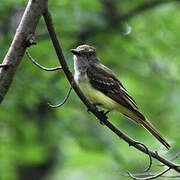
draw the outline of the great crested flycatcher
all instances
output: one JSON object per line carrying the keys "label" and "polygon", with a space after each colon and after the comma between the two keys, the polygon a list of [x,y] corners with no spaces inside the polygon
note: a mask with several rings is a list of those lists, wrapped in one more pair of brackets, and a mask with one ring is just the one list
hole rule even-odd
{"label": "great crested flycatcher", "polygon": [[87,98],[92,104],[98,105],[103,108],[109,111],[115,110],[121,113],[130,119],[137,123],[139,123],[145,128],[156,138],[168,149],[171,147],[168,143],[158,132],[150,122],[144,116],[138,109],[137,104],[129,94],[122,84],[111,70],[102,64],[100,62],[96,55],[96,50],[94,47],[87,45],[81,45],[76,48],[71,50],[74,55],[74,63],[75,75],[74,77],[76,82],[81,90]]}

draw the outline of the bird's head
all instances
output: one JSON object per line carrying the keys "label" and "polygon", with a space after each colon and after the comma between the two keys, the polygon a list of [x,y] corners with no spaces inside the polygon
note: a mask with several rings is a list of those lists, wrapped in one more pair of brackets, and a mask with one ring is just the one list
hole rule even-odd
{"label": "bird's head", "polygon": [[87,45],[81,45],[79,46],[75,49],[71,49],[71,51],[74,55],[74,63],[78,65],[78,67],[82,68],[80,67],[82,67],[86,68],[84,67],[89,67],[90,65],[98,62],[98,60],[96,56],[96,49],[94,47]]}

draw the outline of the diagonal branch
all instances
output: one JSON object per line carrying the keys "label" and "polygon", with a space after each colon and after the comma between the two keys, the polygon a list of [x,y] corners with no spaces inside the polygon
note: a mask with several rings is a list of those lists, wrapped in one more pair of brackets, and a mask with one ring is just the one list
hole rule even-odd
{"label": "diagonal branch", "polygon": [[[180,158],[180,152],[176,154],[171,160],[172,162],[178,158],[179,156]],[[165,166],[165,165],[161,163],[161,164],[158,165],[160,166]]]}
{"label": "diagonal branch", "polygon": [[72,72],[70,71],[65,59],[55,31],[52,20],[51,15],[47,9],[44,14],[44,20],[45,20],[48,31],[54,47],[60,63],[66,76],[68,80],[72,86],[76,93],[84,104],[86,105],[87,109],[93,113],[99,120],[117,135],[125,141],[130,145],[134,147],[144,153],[148,155],[150,154],[151,156],[164,164],[170,168],[176,170],[174,171],[180,172],[180,167],[174,163],[162,157],[156,152],[150,151],[150,150],[147,152],[146,148],[145,148],[139,144],[134,140],[129,137],[121,131],[111,123],[107,120],[107,118],[104,114],[97,110],[95,106],[91,104],[83,94],[79,88],[76,84],[73,77]]}

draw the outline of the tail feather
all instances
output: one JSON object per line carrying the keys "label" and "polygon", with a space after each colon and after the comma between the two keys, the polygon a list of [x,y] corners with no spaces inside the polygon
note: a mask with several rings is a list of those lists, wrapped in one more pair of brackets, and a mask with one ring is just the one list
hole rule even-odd
{"label": "tail feather", "polygon": [[168,149],[171,147],[168,143],[159,133],[147,119],[143,120],[141,120],[141,123],[145,129],[146,128],[158,141],[159,139],[159,143],[160,142]]}
{"label": "tail feather", "polygon": [[151,123],[150,121],[145,118],[143,114],[138,111],[135,111],[136,116],[135,114],[135,116],[129,113],[123,113],[124,115],[130,119],[135,121],[135,122],[139,123],[151,134],[161,143],[168,149],[171,147],[168,143],[159,133]]}

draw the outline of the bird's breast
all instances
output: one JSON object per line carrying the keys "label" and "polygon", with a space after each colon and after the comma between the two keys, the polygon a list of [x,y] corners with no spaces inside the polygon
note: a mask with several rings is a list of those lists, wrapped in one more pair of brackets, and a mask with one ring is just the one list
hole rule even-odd
{"label": "bird's breast", "polygon": [[75,80],[79,87],[83,93],[92,104],[101,104],[101,106],[105,109],[109,110],[113,110],[118,109],[116,108],[120,105],[113,100],[104,94],[100,91],[91,86],[91,85],[88,79],[87,75],[82,76],[84,77],[76,77],[75,75]]}

